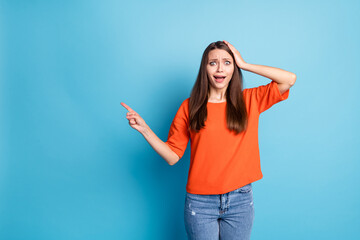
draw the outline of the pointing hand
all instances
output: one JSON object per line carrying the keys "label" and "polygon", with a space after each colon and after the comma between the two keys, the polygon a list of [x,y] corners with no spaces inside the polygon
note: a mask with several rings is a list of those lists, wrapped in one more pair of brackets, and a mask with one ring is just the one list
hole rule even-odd
{"label": "pointing hand", "polygon": [[120,103],[122,106],[126,108],[129,112],[128,112],[126,117],[129,121],[129,125],[133,128],[140,132],[141,133],[143,133],[146,128],[148,127],[144,120],[142,119],[138,113],[137,113],[132,109],[124,103]]}

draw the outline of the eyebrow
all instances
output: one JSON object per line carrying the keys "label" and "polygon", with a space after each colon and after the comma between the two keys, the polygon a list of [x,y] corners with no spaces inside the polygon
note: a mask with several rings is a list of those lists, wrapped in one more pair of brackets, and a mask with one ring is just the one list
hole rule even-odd
{"label": "eyebrow", "polygon": [[[232,60],[229,58],[222,58],[226,60]],[[218,59],[209,59],[209,61],[216,60]]]}

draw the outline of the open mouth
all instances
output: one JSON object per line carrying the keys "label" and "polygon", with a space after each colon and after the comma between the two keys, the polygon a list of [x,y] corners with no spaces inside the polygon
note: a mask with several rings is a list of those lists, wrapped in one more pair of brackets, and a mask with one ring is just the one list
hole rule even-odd
{"label": "open mouth", "polygon": [[214,76],[216,82],[222,82],[225,78],[225,76]]}

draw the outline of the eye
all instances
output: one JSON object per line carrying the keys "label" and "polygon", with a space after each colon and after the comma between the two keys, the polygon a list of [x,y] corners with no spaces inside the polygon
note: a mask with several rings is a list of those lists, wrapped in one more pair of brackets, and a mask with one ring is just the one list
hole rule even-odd
{"label": "eye", "polygon": [[[212,66],[216,65],[215,64],[215,62],[210,62],[209,64]],[[214,64],[213,65],[213,63],[214,63]]]}
{"label": "eye", "polygon": [[229,63],[226,65],[230,65],[232,63],[230,61],[226,61],[226,63]]}

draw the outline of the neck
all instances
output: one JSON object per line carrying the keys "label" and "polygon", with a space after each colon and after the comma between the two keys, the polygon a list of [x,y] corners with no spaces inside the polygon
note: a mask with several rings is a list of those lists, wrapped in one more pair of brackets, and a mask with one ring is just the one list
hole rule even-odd
{"label": "neck", "polygon": [[226,101],[226,97],[225,92],[226,94],[226,89],[210,89],[210,91],[208,95],[208,101],[221,102]]}

